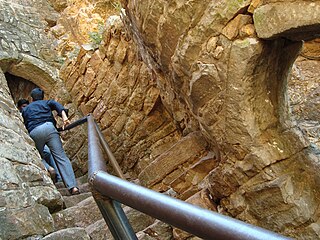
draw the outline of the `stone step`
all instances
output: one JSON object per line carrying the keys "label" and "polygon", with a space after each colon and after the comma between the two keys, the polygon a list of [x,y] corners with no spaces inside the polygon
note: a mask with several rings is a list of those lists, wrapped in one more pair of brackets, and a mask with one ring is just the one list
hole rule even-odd
{"label": "stone step", "polygon": [[76,180],[77,180],[78,185],[80,185],[88,182],[88,174],[86,174],[82,176],[77,178]]}
{"label": "stone step", "polygon": [[113,239],[111,232],[110,232],[106,223],[104,219],[101,219],[86,227],[85,229],[87,233],[90,237],[92,239]]}
{"label": "stone step", "polygon": [[44,240],[58,240],[62,239],[69,240],[73,239],[76,240],[89,240],[91,239],[89,235],[86,233],[85,229],[78,227],[74,227],[76,228],[69,228],[60,230],[52,233],[41,239]]}
{"label": "stone step", "polygon": [[78,195],[64,196],[63,197],[65,208],[68,208],[74,206],[84,200],[92,196],[92,193],[90,192],[82,192],[82,193]]}
{"label": "stone step", "polygon": [[[155,220],[151,217],[136,210],[126,206],[123,209],[135,233],[141,232],[142,231],[146,229],[148,229],[149,226],[154,224]],[[113,239],[113,237],[104,219],[101,219],[85,228],[86,231],[92,239]],[[155,239],[153,240],[159,239],[164,240],[168,239],[169,240],[171,238],[149,238],[150,240]],[[163,232],[163,230],[156,230],[159,232]],[[172,236],[172,231],[171,234]]]}
{"label": "stone step", "polygon": [[[128,218],[133,228],[136,233],[137,238],[140,240],[169,240],[174,239],[172,231],[172,227],[168,224],[165,223],[158,220],[152,220],[150,223],[150,219],[148,220],[145,219],[145,215],[134,210],[129,208],[126,210],[127,207],[125,207],[125,211]],[[104,219],[102,219],[84,229],[92,239],[98,239],[96,240],[105,239],[110,239],[110,240],[114,239],[105,222]]]}
{"label": "stone step", "polygon": [[[79,195],[69,196],[64,196],[65,202],[67,208],[51,215],[53,218],[55,227],[55,231],[59,231],[63,229],[68,229],[76,227],[84,228],[91,238],[92,239],[113,239],[111,234],[103,217],[92,196],[88,194],[83,193]],[[135,232],[139,232],[145,229],[149,226],[153,224],[155,220],[151,217],[138,211],[124,205],[124,211],[131,225]],[[87,199],[80,201],[82,197]],[[74,203],[79,200],[80,202]]]}
{"label": "stone step", "polygon": [[[80,192],[81,193],[86,193],[91,192],[90,185],[87,183],[83,183],[85,184],[78,185]],[[60,184],[59,182],[59,187],[57,187],[58,190],[62,196],[71,196],[71,195],[68,189],[64,187],[64,184],[62,188],[60,185]]]}
{"label": "stone step", "polygon": [[143,230],[138,232],[136,235],[139,240],[159,240],[157,239],[165,240],[178,239],[173,237],[172,228],[169,224],[156,220],[152,225],[148,226]]}
{"label": "stone step", "polygon": [[[83,184],[88,183],[87,175],[85,175],[76,179],[78,185],[82,185]],[[55,183],[56,188],[59,189],[61,188],[65,188],[65,186],[63,182],[59,182]]]}
{"label": "stone step", "polygon": [[[56,187],[63,197],[65,209],[53,214],[52,215],[55,224],[55,232],[52,233],[46,236],[46,240],[50,240],[61,239],[60,236],[72,236],[72,232],[76,230],[79,232],[82,237],[77,239],[88,239],[87,236],[93,240],[108,239],[112,240],[113,236],[109,230],[107,225],[90,191],[90,187],[87,182],[87,177],[79,178],[77,180],[81,194],[77,195],[71,195],[63,183],[55,183]],[[172,239],[172,228],[168,225],[154,219],[151,217],[138,211],[126,206],[123,206],[124,211],[133,229],[137,234],[138,239],[153,240],[159,239],[163,240]],[[86,234],[82,234],[84,230]]]}
{"label": "stone step", "polygon": [[141,231],[151,225],[155,222],[155,219],[150,216],[143,213],[132,208],[127,206],[123,206],[123,209],[134,231],[134,232],[138,233],[137,232]]}
{"label": "stone step", "polygon": [[58,230],[75,227],[80,227],[84,228],[94,223],[102,218],[101,214],[92,196],[91,196],[71,207],[69,207],[56,213],[52,214],[56,231]]}

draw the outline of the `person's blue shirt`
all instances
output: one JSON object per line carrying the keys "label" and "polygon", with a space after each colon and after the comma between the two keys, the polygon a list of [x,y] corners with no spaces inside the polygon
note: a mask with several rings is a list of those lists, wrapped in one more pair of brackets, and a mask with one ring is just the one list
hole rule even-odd
{"label": "person's blue shirt", "polygon": [[41,125],[46,122],[52,122],[56,126],[56,122],[52,113],[55,109],[60,117],[63,110],[67,112],[65,108],[59,103],[54,100],[37,100],[32,102],[27,106],[22,109],[22,116],[24,120],[24,123],[29,133],[36,127]]}

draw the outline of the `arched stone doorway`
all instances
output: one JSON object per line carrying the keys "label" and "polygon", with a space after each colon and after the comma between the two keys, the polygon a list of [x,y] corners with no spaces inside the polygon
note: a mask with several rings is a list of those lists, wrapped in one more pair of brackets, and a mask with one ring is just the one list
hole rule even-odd
{"label": "arched stone doorway", "polygon": [[38,87],[37,85],[23,78],[15,76],[9,73],[6,73],[5,76],[7,80],[8,85],[10,92],[15,104],[17,104],[18,100],[21,99],[27,99],[30,101],[29,97],[30,93],[33,88]]}
{"label": "arched stone doorway", "polygon": [[[69,109],[69,119],[73,121],[83,116],[74,105],[69,94],[66,89],[62,80],[58,76],[58,70],[47,64],[43,61],[30,56],[23,55],[22,59],[0,60],[0,64],[7,82],[8,87],[7,91],[10,92],[13,101],[16,106],[18,99],[24,98],[30,100],[30,92],[35,87],[39,87],[43,89],[45,93],[45,99],[54,99],[62,104]],[[86,132],[86,127],[82,125],[73,130],[61,133],[61,134],[66,152],[72,162],[76,176],[78,177],[87,173],[87,155]],[[57,118],[59,126],[60,123],[60,118]],[[23,131],[27,131],[24,128]]]}

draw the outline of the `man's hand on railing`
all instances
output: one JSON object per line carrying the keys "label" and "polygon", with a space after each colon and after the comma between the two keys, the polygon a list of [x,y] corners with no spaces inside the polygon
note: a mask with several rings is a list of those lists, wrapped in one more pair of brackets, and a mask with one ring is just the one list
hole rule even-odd
{"label": "man's hand on railing", "polygon": [[70,120],[69,120],[67,115],[64,109],[61,114],[61,115],[63,122],[62,130],[64,130],[66,126],[70,124]]}
{"label": "man's hand on railing", "polygon": [[70,124],[70,120],[68,119],[64,120],[63,123],[62,130],[63,130]]}
{"label": "man's hand on railing", "polygon": [[57,128],[58,131],[62,131],[69,130],[73,128],[86,122],[87,122],[87,116],[86,116],[82,118],[77,120],[76,121],[71,123],[69,119],[67,118],[65,118],[63,122],[63,126],[59,128]]}

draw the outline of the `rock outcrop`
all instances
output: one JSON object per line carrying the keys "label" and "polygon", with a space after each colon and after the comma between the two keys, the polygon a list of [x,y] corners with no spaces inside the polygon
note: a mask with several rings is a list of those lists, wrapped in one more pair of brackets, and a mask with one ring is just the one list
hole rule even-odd
{"label": "rock outcrop", "polygon": [[[318,238],[319,233],[316,229],[317,203],[320,192],[316,190],[319,179],[319,157],[313,153],[306,138],[291,119],[287,91],[287,83],[291,68],[301,49],[301,41],[316,38],[319,30],[319,3],[315,1],[271,1],[211,1],[182,3],[178,2],[130,1],[122,1],[126,9],[126,20],[144,61],[148,63],[159,89],[162,102],[173,118],[185,132],[200,130],[206,138],[219,161],[219,165],[213,167],[207,178],[207,185],[212,197],[222,212],[252,223],[289,235],[309,239]],[[308,179],[308,189],[303,187],[303,179]],[[313,14],[301,12],[302,7]]]}
{"label": "rock outcrop", "polygon": [[[281,0],[265,1],[256,0],[176,1],[123,0],[121,14],[108,17],[110,13],[115,14],[120,8],[107,9],[111,1],[74,1],[69,6],[67,1],[31,1],[9,3],[0,0],[3,11],[1,19],[2,37],[0,46],[1,86],[0,100],[1,108],[0,161],[4,163],[0,176],[0,219],[0,239],[17,239],[39,236],[51,239],[79,234],[85,239],[104,236],[98,232],[106,227],[99,222],[83,224],[69,217],[72,209],[50,215],[62,207],[62,199],[42,167],[39,156],[25,130],[19,113],[14,105],[18,98],[27,96],[28,89],[35,85],[43,88],[49,97],[54,98],[70,108],[73,120],[92,112],[101,128],[127,179],[189,202],[298,239],[316,239],[320,237],[319,224],[319,150],[317,146],[316,134],[305,128],[315,144],[311,146],[307,135],[292,118],[287,89],[290,76],[297,82],[303,75],[298,70],[308,64],[312,65],[305,73],[309,81],[314,80],[309,94],[317,95],[318,78],[310,69],[319,67],[316,59],[308,63],[302,60],[311,55],[305,48],[295,64],[305,40],[316,39],[319,33],[320,2],[295,0],[289,2]],[[65,145],[78,177],[87,173],[86,159],[87,155],[85,127],[64,134]],[[290,86],[291,102],[299,123],[305,120],[301,108],[309,104],[308,119],[316,122],[319,114],[308,101],[301,101],[292,94],[297,83]],[[188,239],[193,237],[176,229],[169,235],[170,227],[164,225],[164,238]],[[153,232],[161,233],[158,222],[138,234],[139,239],[150,239]],[[91,200],[85,200],[79,205],[94,204]],[[63,225],[69,221],[73,228],[66,229]],[[54,219],[61,224],[54,225]]]}
{"label": "rock outcrop", "polygon": [[55,211],[63,208],[63,203],[62,197],[53,184],[49,176],[45,171],[40,160],[39,154],[36,150],[31,139],[25,131],[19,111],[16,109],[8,88],[4,74],[0,72],[0,89],[1,93],[0,102],[0,116],[0,129],[1,134],[0,155],[1,168],[0,173],[0,210],[0,235],[2,239],[16,239],[20,236],[45,235],[51,232],[54,228],[53,219],[49,211]]}
{"label": "rock outcrop", "polygon": [[[309,146],[309,142],[292,120],[285,86],[292,66],[303,44],[295,40],[308,39],[316,36],[314,31],[310,31],[308,37],[303,29],[316,18],[302,20],[282,26],[280,23],[268,37],[261,35],[262,29],[255,30],[254,19],[267,6],[256,2],[244,1],[233,4],[228,1],[203,4],[159,4],[146,2],[142,3],[128,1],[123,3],[127,10],[123,18],[127,31],[119,30],[120,24],[114,23],[114,28],[108,25],[102,44],[97,51],[79,54],[77,59],[69,63],[62,72],[62,77],[67,83],[71,81],[69,76],[73,73],[71,94],[77,99],[83,98],[78,104],[86,112],[93,111],[103,129],[124,169],[132,174],[131,165],[136,169],[140,183],[159,191],[174,192],[178,197],[185,199],[200,191],[208,191],[214,202],[210,201],[204,206],[215,208],[224,213],[261,226],[293,236],[314,236],[318,234],[312,224],[303,230],[294,230],[314,217],[315,211],[310,211],[300,220],[301,211],[304,212],[305,200],[299,201],[293,200],[301,198],[301,186],[300,179],[301,171],[314,177],[310,186],[307,205],[311,206],[318,196],[316,189],[318,157]],[[163,105],[161,112],[168,113],[179,137],[159,155],[153,158],[154,154],[159,148],[147,147],[148,151],[139,144],[134,146],[135,152],[128,152],[124,148],[128,136],[136,139],[135,134],[140,134],[138,122],[133,114],[124,116],[119,113],[126,112],[135,93],[126,90],[127,96],[115,95],[111,98],[111,93],[125,92],[119,88],[131,89],[121,78],[126,77],[119,68],[115,75],[114,68],[120,64],[132,66],[141,63],[130,56],[140,55],[147,67],[152,80],[159,91],[159,98],[156,107]],[[206,138],[203,150],[194,152],[197,157],[186,165],[182,157],[182,162],[172,161],[179,152],[179,145],[197,131]],[[106,73],[101,73],[110,83],[102,88],[99,83],[102,76],[96,76],[91,68],[97,65],[102,69],[106,69]],[[200,179],[192,169],[203,161],[208,163],[200,171]],[[131,40],[127,40],[128,31],[135,42],[139,53],[132,52]],[[92,96],[85,96],[80,89],[85,83]],[[137,164],[126,164],[135,155],[141,157]],[[300,35],[297,31],[293,40],[291,31],[295,26],[299,23]],[[263,215],[259,208],[263,202],[264,210],[272,208]],[[302,4],[297,2],[290,7],[290,12]],[[131,122],[138,123],[138,128],[128,128]],[[147,134],[149,140],[153,138],[152,130]],[[276,4],[280,13],[284,5]],[[121,107],[121,111],[113,110],[114,106]],[[83,69],[80,75],[73,69]],[[137,106],[144,106],[142,98]],[[299,220],[291,221],[296,218],[294,214],[299,215]],[[262,41],[260,37],[274,40]],[[191,149],[183,144],[181,149]],[[111,112],[110,116],[101,113],[101,108],[103,113]],[[129,51],[125,41],[130,42]],[[82,79],[93,79],[88,83]],[[101,89],[106,89],[106,93],[101,93]],[[143,119],[152,117],[146,114]],[[191,145],[197,145],[198,139]],[[202,196],[200,202],[206,202]],[[116,51],[110,46],[117,46]],[[108,103],[102,105],[100,100]]]}
{"label": "rock outcrop", "polygon": [[[58,13],[54,11],[47,1],[38,1],[35,6],[32,1],[0,1],[1,14],[0,68],[0,109],[1,113],[0,128],[0,159],[1,163],[0,196],[1,202],[0,221],[0,239],[20,239],[32,236],[44,236],[55,230],[51,213],[63,209],[63,200],[42,164],[40,156],[36,149],[23,124],[20,113],[15,105],[18,98],[28,98],[30,89],[35,86],[39,86],[45,90],[47,97],[55,98],[70,108],[74,119],[82,115],[74,108],[69,95],[59,77],[57,67],[61,65],[56,60],[56,55],[51,46],[52,39],[47,38],[45,29],[57,20]],[[74,147],[73,151],[81,151]],[[81,140],[81,135],[77,135],[78,139]]]}
{"label": "rock outcrop", "polygon": [[320,90],[319,71],[318,72],[320,61],[320,40],[318,39],[304,43],[304,47],[300,55],[293,66],[291,79],[288,83],[288,90],[290,98],[290,102],[293,114],[300,127],[306,132],[312,144],[315,144],[319,149],[320,147],[320,99],[319,94]]}

